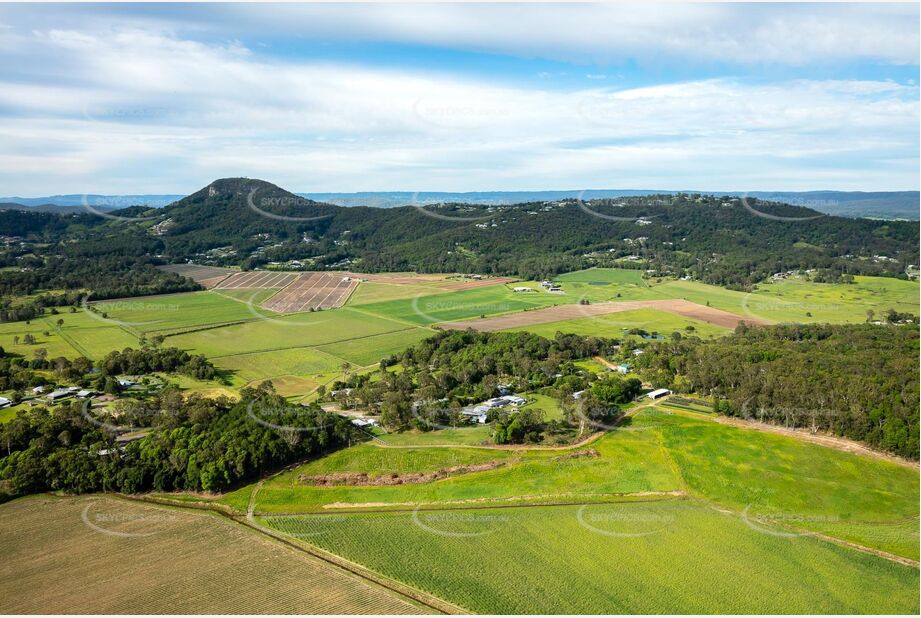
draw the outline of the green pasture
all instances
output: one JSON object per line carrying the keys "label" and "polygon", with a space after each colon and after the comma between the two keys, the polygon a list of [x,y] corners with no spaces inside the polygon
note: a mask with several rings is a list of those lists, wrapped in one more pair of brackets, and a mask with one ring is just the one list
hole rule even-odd
{"label": "green pasture", "polygon": [[318,346],[346,340],[358,339],[386,333],[409,330],[406,324],[346,308],[253,320],[243,324],[235,324],[213,329],[175,335],[167,338],[166,344],[214,357],[228,356],[246,353]]}
{"label": "green pasture", "polygon": [[[594,336],[616,338],[623,338],[628,330],[638,328],[657,333],[667,337],[676,331],[685,336],[693,335],[704,338],[721,336],[730,333],[728,329],[705,322],[684,317],[667,312],[654,309],[637,309],[621,312],[519,327],[508,330],[530,332],[552,339],[557,332],[587,336]],[[688,326],[694,326],[693,332],[684,329]]]}
{"label": "green pasture", "polygon": [[266,379],[274,376],[291,375],[312,375],[339,371],[343,361],[326,353],[310,348],[294,348],[274,351],[243,354],[214,358],[213,362],[220,368],[233,372],[235,376],[246,382]]}
{"label": "green pasture", "polygon": [[[417,449],[437,451],[439,458],[467,458],[475,455],[482,461],[504,461],[507,465],[491,470],[454,476],[434,483],[387,486],[358,486],[316,487],[297,482],[297,475],[332,469],[321,459],[266,481],[256,497],[256,510],[263,512],[316,512],[338,503],[357,508],[392,505],[430,505],[471,502],[507,504],[546,501],[603,500],[617,494],[651,491],[671,491],[681,488],[666,455],[651,432],[619,431],[605,436],[590,446],[598,451],[598,457],[567,457],[568,452],[555,450],[529,451],[463,447],[444,448],[440,447],[390,448],[366,444],[348,449],[341,454],[348,462],[348,470],[379,474],[398,464],[383,462],[399,461],[405,471],[429,471],[410,452]],[[248,487],[228,495],[223,501],[234,506],[241,500],[240,493],[248,495],[252,488]]]}
{"label": "green pasture", "polygon": [[339,514],[263,517],[261,523],[476,612],[492,614],[541,613],[593,614],[710,613],[766,614],[775,613],[918,613],[918,570],[810,537],[781,537],[753,529],[735,515],[718,512],[696,500],[663,500],[572,506]]}
{"label": "green pasture", "polygon": [[376,364],[382,359],[394,354],[398,354],[435,333],[427,328],[411,328],[406,330],[361,338],[347,340],[317,347],[318,350],[345,360],[357,366],[366,366]]}
{"label": "green pasture", "polygon": [[[42,348],[47,350],[49,359],[62,356],[72,358],[81,355],[53,326],[49,326],[43,319],[37,319],[28,324],[24,322],[18,322],[0,323],[0,346],[8,353],[20,355],[28,360],[33,360],[35,349]],[[35,338],[36,344],[28,345],[22,341],[26,334],[30,334]],[[68,314],[64,316],[50,316],[55,318],[62,317],[66,318],[74,314]],[[19,336],[19,342],[14,344],[14,338]],[[48,335],[43,334],[47,331]]]}
{"label": "green pasture", "polygon": [[409,285],[401,285],[389,283],[383,283],[368,281],[362,281],[352,293],[346,305],[362,305],[407,298],[411,298],[416,296],[433,294],[443,291],[428,285],[419,284]]}
{"label": "green pasture", "polygon": [[540,292],[524,294],[513,292],[510,287],[502,285],[494,285],[480,288],[441,293],[361,305],[364,311],[418,325],[427,325],[439,322],[470,319],[486,315],[509,313],[568,302],[564,296]]}
{"label": "green pasture", "polygon": [[[658,409],[644,411],[633,419],[633,427],[655,428],[692,493],[739,512],[748,511],[752,518],[762,517],[817,531],[846,531],[848,539],[867,546],[918,558],[918,522],[919,482],[917,470],[809,443],[785,436],[724,425],[702,418],[690,418],[686,412],[671,413]],[[907,522],[913,533],[897,544],[888,539],[883,546],[877,545],[882,528],[867,524],[894,524]]]}
{"label": "green pasture", "polygon": [[[219,292],[207,291],[134,298],[96,303],[95,307],[101,312],[105,312],[109,318],[116,320],[139,332],[154,334],[210,325],[258,319],[262,315],[277,315],[261,308],[257,305],[275,290],[228,290]],[[252,310],[246,303],[253,297]],[[237,300],[225,294],[241,295]]]}

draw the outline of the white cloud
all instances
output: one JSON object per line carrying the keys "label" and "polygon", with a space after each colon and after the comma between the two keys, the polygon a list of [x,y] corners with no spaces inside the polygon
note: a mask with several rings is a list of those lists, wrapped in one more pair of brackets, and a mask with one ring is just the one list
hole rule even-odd
{"label": "white cloud", "polygon": [[[134,28],[92,32],[58,29],[15,35],[15,45],[0,42],[0,64],[13,46],[20,58],[33,58],[29,81],[0,71],[0,193],[23,194],[66,192],[183,192],[193,190],[220,176],[260,176],[294,190],[315,191],[585,188],[813,189],[817,188],[896,189],[918,187],[919,87],[874,80],[799,80],[755,84],[731,78],[672,83],[633,89],[590,88],[572,92],[511,86],[448,75],[316,61],[268,61],[235,42],[211,45],[178,37],[168,31]],[[422,26],[419,21],[389,26],[415,32]],[[448,28],[453,22],[436,20],[437,27]],[[455,27],[462,33],[472,24],[465,22]],[[633,15],[633,28],[644,17]]]}

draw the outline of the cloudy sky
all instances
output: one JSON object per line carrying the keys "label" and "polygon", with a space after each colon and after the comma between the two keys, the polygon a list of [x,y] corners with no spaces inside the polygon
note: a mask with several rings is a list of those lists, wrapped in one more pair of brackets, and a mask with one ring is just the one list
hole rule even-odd
{"label": "cloudy sky", "polygon": [[919,10],[917,4],[885,5],[779,4],[647,4],[637,5],[472,4],[460,5],[0,5],[0,195],[38,196],[59,193],[189,193],[222,176],[259,177],[296,191],[443,191],[626,188],[729,190],[902,190],[919,188]]}

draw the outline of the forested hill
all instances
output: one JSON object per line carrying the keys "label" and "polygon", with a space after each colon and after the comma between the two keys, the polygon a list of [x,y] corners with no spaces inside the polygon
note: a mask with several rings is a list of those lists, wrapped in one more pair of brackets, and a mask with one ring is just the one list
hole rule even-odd
{"label": "forested hill", "polygon": [[218,180],[191,195],[159,210],[140,206],[100,215],[87,213],[66,215],[0,210],[0,235],[13,236],[0,251],[0,267],[21,267],[0,273],[0,295],[24,295],[47,289],[88,290],[97,298],[181,291],[187,283],[152,268],[158,264],[188,261],[253,269],[297,260],[307,268],[373,271],[472,272],[539,278],[592,266],[627,266],[670,275],[689,275],[706,282],[744,289],[776,272],[797,269],[817,269],[821,280],[832,281],[854,274],[904,277],[907,265],[917,265],[919,237],[917,223],[831,217],[802,207],[729,197],[686,194],[623,197],[605,200],[567,200],[499,206],[456,204],[393,208],[343,207],[311,201],[263,181],[239,178]]}
{"label": "forested hill", "polygon": [[187,257],[220,247],[233,247],[221,260],[255,268],[271,261],[311,258],[318,269],[348,262],[349,268],[363,270],[467,271],[516,275],[529,278],[600,264],[633,254],[649,260],[648,267],[658,271],[691,275],[712,283],[744,287],[775,272],[797,268],[827,268],[842,273],[899,276],[908,264],[917,264],[918,225],[826,216],[806,208],[754,200],[688,194],[627,197],[610,200],[540,202],[503,206],[458,204],[380,209],[361,207],[340,207],[311,201],[259,180],[222,179],[157,213],[160,220],[171,220],[161,238],[169,257]]}

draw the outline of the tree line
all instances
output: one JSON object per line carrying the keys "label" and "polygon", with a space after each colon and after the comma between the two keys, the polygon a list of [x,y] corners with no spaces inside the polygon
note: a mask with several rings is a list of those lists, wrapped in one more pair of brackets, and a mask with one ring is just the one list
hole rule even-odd
{"label": "tree line", "polygon": [[[128,493],[151,491],[222,491],[280,467],[340,448],[356,438],[349,420],[325,412],[317,406],[290,406],[267,382],[257,388],[243,389],[239,403],[225,398],[209,399],[194,394],[185,398],[175,389],[164,390],[156,399],[133,410],[134,418],[124,416],[114,417],[74,402],[50,409],[45,406],[19,411],[16,417],[0,427],[0,478],[7,483],[11,496],[54,490],[74,492],[118,491]],[[116,442],[117,429],[138,418],[149,431],[141,438],[123,445]]]}
{"label": "tree line", "polygon": [[864,442],[871,447],[916,460],[919,455],[919,332],[916,325],[880,325],[866,324],[838,325],[821,324],[750,327],[743,324],[730,336],[708,341],[686,337],[651,345],[636,360],[637,369],[645,379],[681,393],[698,393],[714,397],[715,410],[723,414],[833,434]]}

